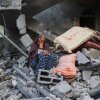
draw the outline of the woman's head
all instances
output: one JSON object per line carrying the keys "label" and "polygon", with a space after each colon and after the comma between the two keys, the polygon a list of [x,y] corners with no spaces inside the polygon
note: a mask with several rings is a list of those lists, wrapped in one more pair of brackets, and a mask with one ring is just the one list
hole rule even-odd
{"label": "woman's head", "polygon": [[45,37],[42,33],[38,38],[38,42],[44,42],[45,41]]}

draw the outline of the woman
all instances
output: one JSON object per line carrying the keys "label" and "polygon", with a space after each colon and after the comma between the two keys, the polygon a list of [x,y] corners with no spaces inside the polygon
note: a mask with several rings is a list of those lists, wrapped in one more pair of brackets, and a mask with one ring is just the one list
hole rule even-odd
{"label": "woman", "polygon": [[35,75],[37,76],[38,74],[38,70],[41,69],[50,70],[52,67],[56,66],[56,57],[55,57],[51,55],[50,54],[50,49],[48,44],[46,43],[45,38],[43,34],[42,34],[40,35],[39,35],[37,39],[35,41],[31,46],[31,48],[29,58],[29,62],[31,63],[34,70]]}

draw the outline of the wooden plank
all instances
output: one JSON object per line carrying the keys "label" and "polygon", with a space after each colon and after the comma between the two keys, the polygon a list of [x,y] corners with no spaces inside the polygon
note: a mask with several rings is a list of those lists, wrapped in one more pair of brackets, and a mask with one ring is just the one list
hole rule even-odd
{"label": "wooden plank", "polygon": [[76,27],[73,27],[69,30],[63,34],[59,36],[56,38],[55,37],[54,43],[55,43],[62,46],[64,49],[66,51],[70,53],[72,53],[72,49],[73,51],[75,49],[88,40],[92,37],[94,36],[95,31],[92,30],[88,28],[78,27],[74,26]]}

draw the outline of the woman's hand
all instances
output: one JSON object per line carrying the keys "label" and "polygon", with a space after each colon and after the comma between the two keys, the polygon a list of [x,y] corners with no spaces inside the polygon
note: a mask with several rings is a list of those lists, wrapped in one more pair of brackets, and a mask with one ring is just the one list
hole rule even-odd
{"label": "woman's hand", "polygon": [[49,55],[49,52],[46,50],[44,50],[43,53],[45,55]]}

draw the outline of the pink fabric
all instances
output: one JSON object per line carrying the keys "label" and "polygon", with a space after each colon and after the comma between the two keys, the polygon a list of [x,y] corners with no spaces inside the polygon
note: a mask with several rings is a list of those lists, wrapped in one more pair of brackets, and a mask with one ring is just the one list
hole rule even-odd
{"label": "pink fabric", "polygon": [[77,72],[77,69],[75,65],[76,59],[77,58],[76,54],[69,54],[71,55],[66,55],[61,57],[59,60],[59,62],[58,67],[54,69],[53,73],[58,73],[59,72],[64,76],[68,78],[69,77],[70,78],[74,76],[76,76]]}

